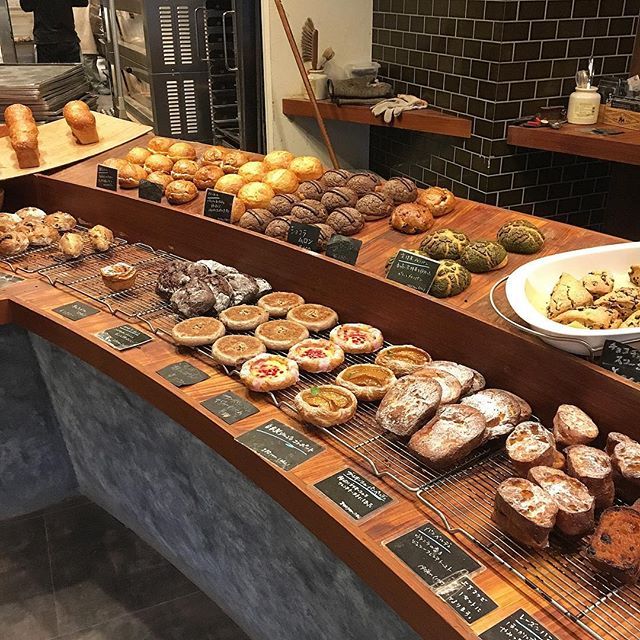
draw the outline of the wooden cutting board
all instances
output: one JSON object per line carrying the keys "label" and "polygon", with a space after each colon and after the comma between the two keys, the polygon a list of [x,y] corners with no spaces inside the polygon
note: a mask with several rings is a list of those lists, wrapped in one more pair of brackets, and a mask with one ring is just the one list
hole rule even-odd
{"label": "wooden cutting board", "polygon": [[16,177],[49,170],[79,161],[104,152],[130,141],[150,131],[151,127],[137,123],[94,112],[99,138],[97,143],[86,145],[81,145],[76,142],[69,127],[64,119],[38,126],[39,134],[38,141],[41,162],[40,166],[26,169],[20,169],[14,152],[8,137],[0,137],[0,181]]}

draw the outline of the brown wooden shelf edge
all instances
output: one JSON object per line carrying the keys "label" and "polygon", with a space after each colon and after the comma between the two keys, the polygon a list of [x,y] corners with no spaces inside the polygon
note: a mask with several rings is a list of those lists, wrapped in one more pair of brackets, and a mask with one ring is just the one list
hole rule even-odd
{"label": "brown wooden shelf edge", "polygon": [[[326,99],[318,103],[321,115],[326,119],[332,120],[430,133],[462,138],[470,138],[472,134],[472,121],[466,118],[450,115],[431,109],[418,110],[407,112],[390,124],[386,124],[381,118],[374,117],[367,105],[347,105],[339,106]],[[312,104],[305,98],[290,97],[283,98],[282,105],[283,113],[289,117],[313,117]]]}

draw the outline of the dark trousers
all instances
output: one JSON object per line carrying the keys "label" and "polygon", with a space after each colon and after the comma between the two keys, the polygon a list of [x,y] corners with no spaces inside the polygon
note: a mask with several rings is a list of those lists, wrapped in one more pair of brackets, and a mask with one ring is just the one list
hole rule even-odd
{"label": "dark trousers", "polygon": [[61,43],[46,43],[36,45],[37,59],[37,63],[79,63],[81,59],[80,47],[78,42],[63,42]]}

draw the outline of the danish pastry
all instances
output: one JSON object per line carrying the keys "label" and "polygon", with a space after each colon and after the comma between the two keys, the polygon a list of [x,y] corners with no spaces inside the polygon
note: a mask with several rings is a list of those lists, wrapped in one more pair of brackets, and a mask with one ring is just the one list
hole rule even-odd
{"label": "danish pastry", "polygon": [[327,428],[348,422],[355,414],[357,407],[357,400],[353,393],[346,388],[335,385],[322,385],[304,390],[298,393],[294,400],[295,406],[301,419],[306,422],[315,426]]}
{"label": "danish pastry", "polygon": [[266,392],[284,389],[298,383],[299,373],[297,363],[283,356],[265,353],[254,357],[244,363],[240,371],[240,379],[246,387],[253,391]]}
{"label": "danish pastry", "polygon": [[333,370],[343,363],[345,356],[343,350],[336,344],[328,340],[322,339],[305,339],[291,347],[288,353],[288,357],[297,362],[300,368],[311,373],[328,372]]}
{"label": "danish pastry", "polygon": [[383,344],[383,336],[380,330],[367,324],[352,323],[337,326],[331,332],[330,339],[337,344],[347,353],[361,354],[374,352],[381,348]]}
{"label": "danish pastry", "polygon": [[431,356],[424,350],[412,345],[396,345],[381,350],[377,355],[375,359],[375,364],[388,368],[398,377],[409,375],[422,368],[431,362]]}
{"label": "danish pastry", "polygon": [[102,279],[106,287],[115,292],[123,291],[134,286],[137,276],[137,269],[128,263],[120,262],[112,265],[109,265],[100,269]]}
{"label": "danish pastry", "polygon": [[390,388],[397,380],[392,370],[376,364],[357,364],[348,367],[339,373],[336,379],[337,384],[350,390],[356,397],[360,401],[372,402],[381,400]]}

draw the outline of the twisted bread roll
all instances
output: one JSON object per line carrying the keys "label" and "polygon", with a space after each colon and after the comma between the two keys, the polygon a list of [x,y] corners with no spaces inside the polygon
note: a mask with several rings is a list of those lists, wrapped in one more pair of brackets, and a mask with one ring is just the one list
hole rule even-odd
{"label": "twisted bread roll", "polygon": [[38,130],[30,108],[21,104],[14,104],[7,107],[4,112],[4,118],[9,131],[10,142],[16,154],[19,167],[24,168],[37,167],[40,163],[38,147]]}

